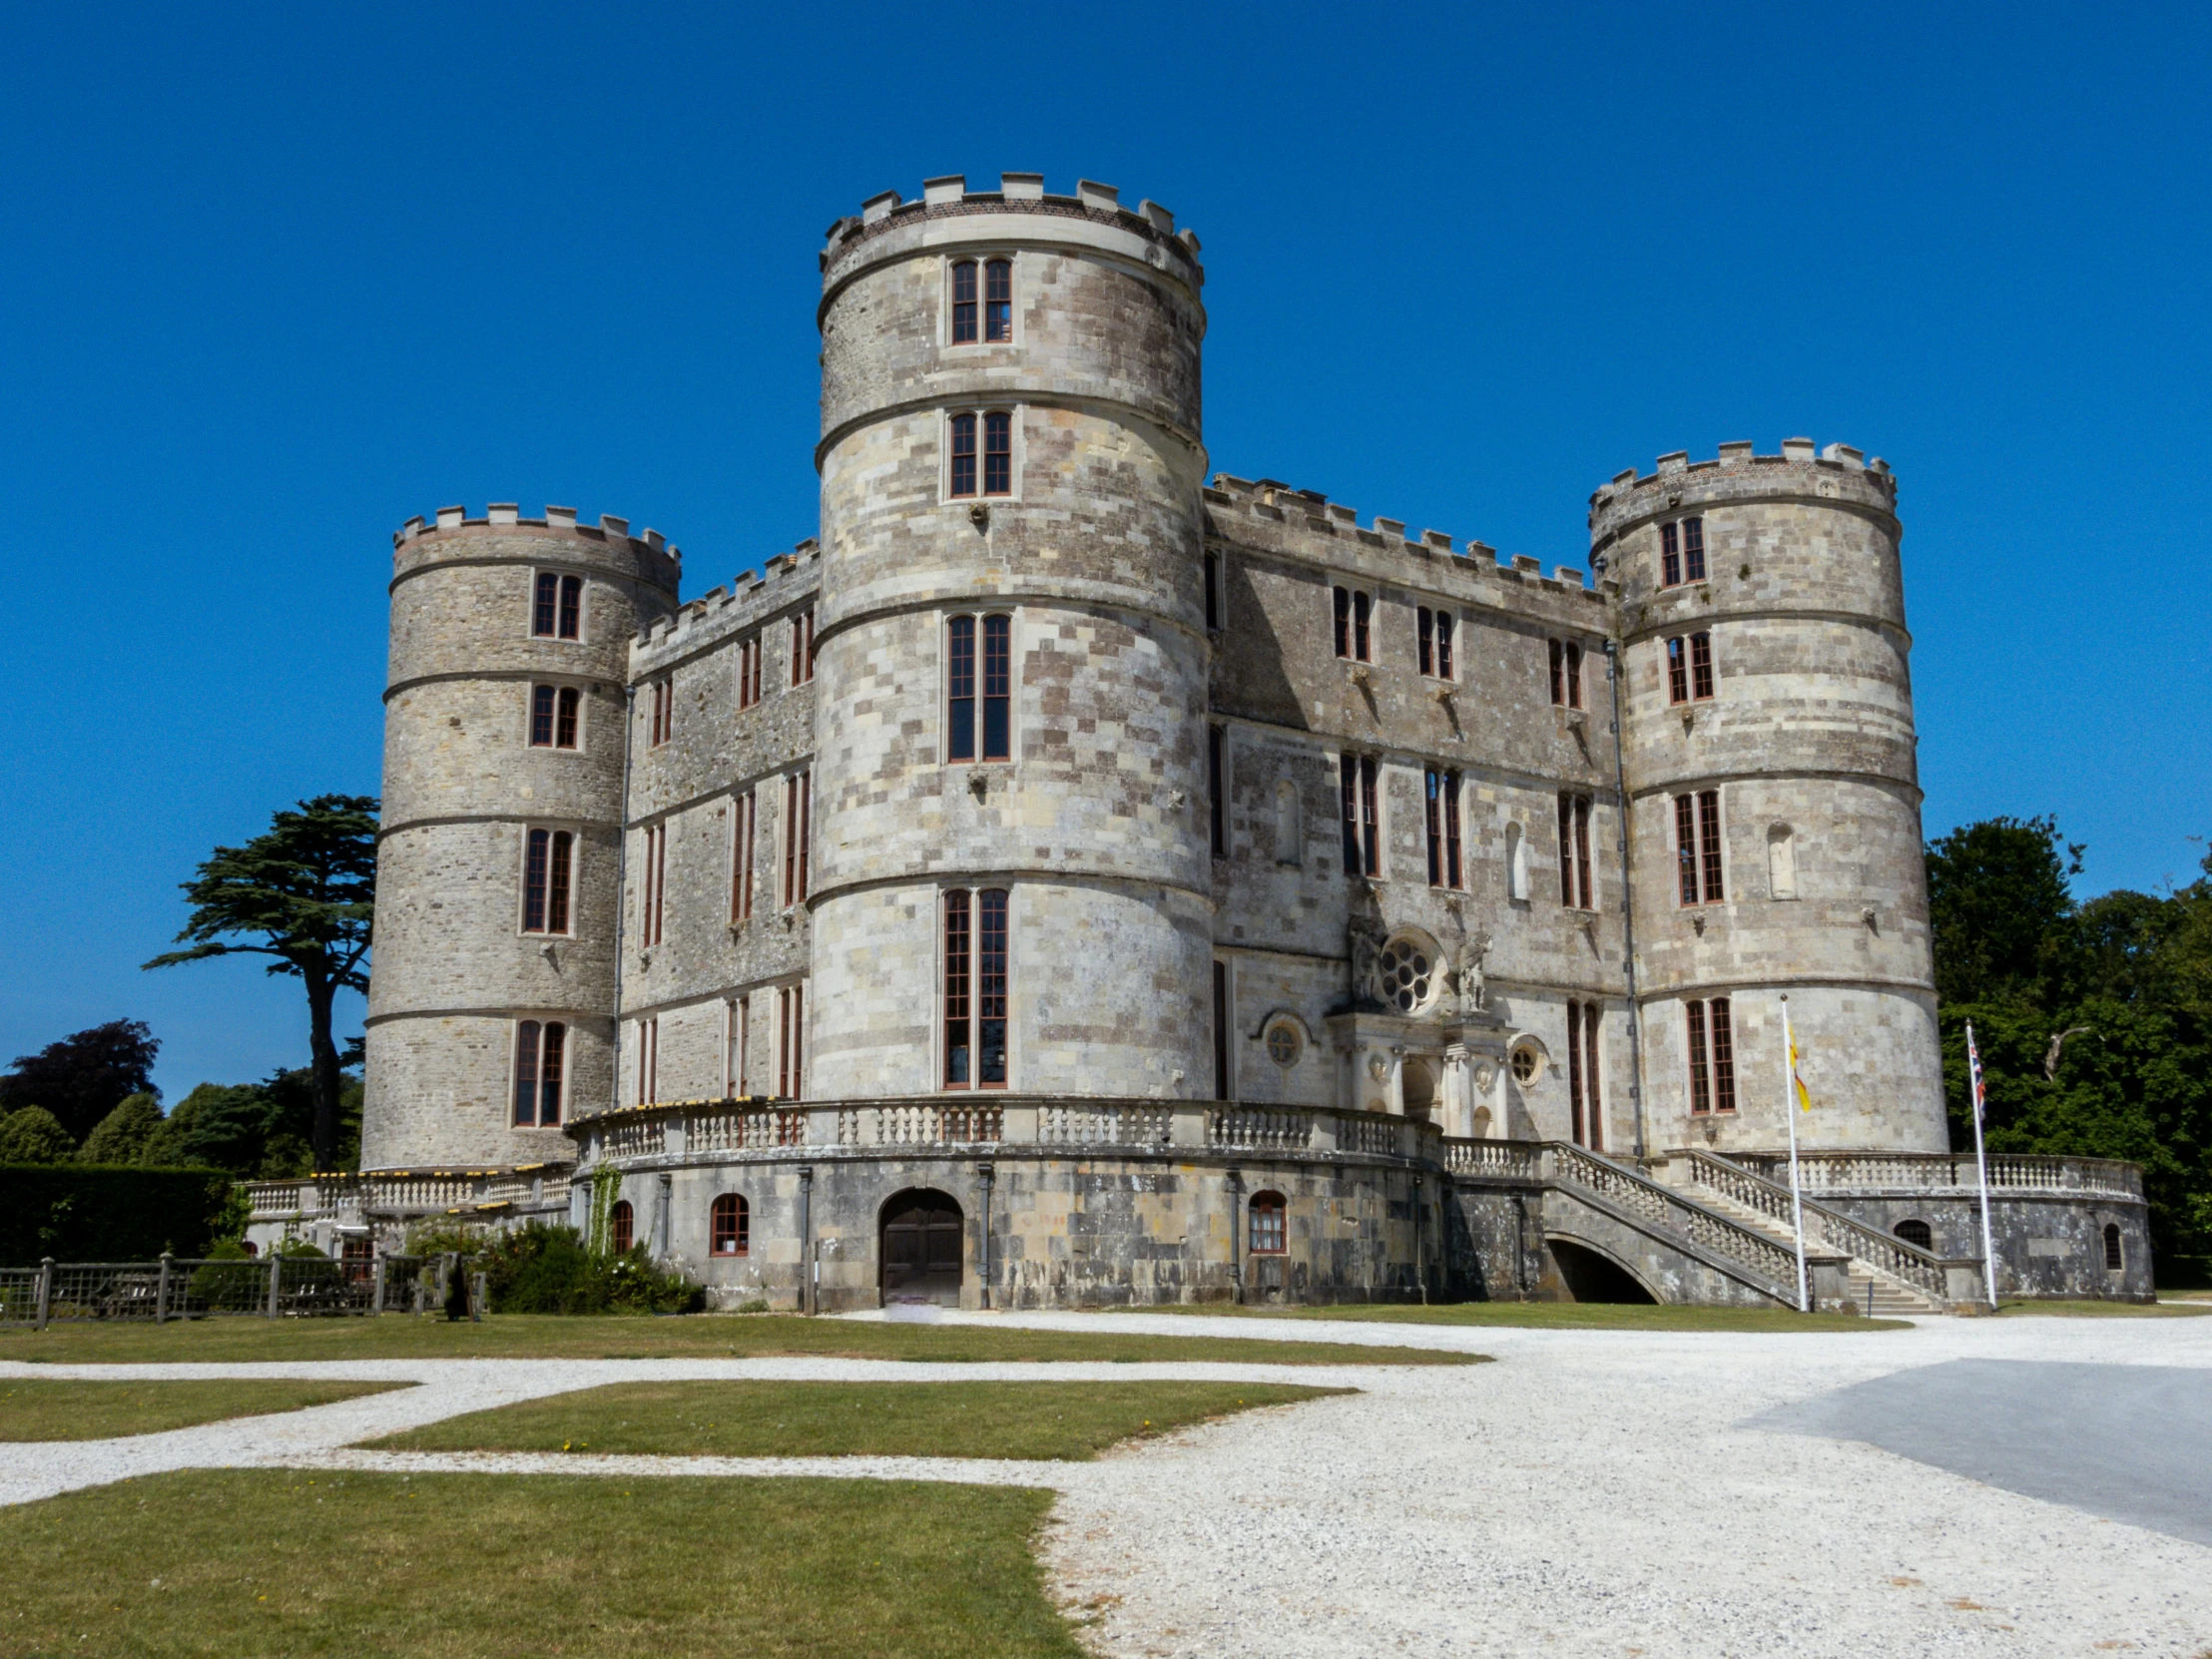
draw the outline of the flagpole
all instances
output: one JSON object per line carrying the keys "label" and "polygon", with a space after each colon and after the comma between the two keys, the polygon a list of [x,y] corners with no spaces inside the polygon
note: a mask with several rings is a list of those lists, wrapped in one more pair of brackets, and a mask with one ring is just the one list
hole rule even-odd
{"label": "flagpole", "polygon": [[1986,1159],[1983,1137],[1983,1114],[1984,1090],[1980,1065],[1969,1019],[1965,1026],[1969,1063],[1972,1111],[1980,1196],[1981,1227],[1983,1236],[1985,1289],[1990,1309],[1994,1313],[1999,1308],[1995,1280]]}
{"label": "flagpole", "polygon": [[1803,1220],[1796,1119],[1798,1106],[1794,1056],[1794,1038],[1786,993],[1781,997],[1785,1026],[1784,1059],[1785,1079],[1784,1102],[1790,1140],[1790,1167],[1796,1252],[1799,1302],[1801,1312],[1811,1312]]}

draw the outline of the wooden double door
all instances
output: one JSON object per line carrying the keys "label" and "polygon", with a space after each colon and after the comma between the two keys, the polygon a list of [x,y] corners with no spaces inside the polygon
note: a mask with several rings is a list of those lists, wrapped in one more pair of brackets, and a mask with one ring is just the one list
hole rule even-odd
{"label": "wooden double door", "polygon": [[932,1189],[907,1190],[893,1197],[882,1210],[878,1260],[881,1265],[882,1301],[930,1301],[956,1306],[962,1282],[964,1220],[958,1204],[948,1195]]}

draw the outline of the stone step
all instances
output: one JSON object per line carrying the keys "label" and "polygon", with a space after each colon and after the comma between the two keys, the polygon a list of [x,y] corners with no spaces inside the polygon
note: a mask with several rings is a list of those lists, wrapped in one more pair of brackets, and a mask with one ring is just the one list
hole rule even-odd
{"label": "stone step", "polygon": [[[1938,1313],[1939,1309],[1919,1292],[1873,1270],[1856,1257],[1848,1263],[1847,1278],[1857,1306],[1866,1310],[1868,1282],[1874,1285],[1873,1309],[1876,1316],[1924,1316]],[[1795,1234],[1791,1226],[1699,1183],[1690,1189],[1699,1201],[1761,1234],[1794,1247]]]}

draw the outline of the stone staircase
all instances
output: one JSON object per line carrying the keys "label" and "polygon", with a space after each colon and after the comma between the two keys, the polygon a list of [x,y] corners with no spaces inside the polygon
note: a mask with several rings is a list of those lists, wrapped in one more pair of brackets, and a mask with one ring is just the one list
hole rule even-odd
{"label": "stone staircase", "polygon": [[[1810,1199],[1802,1201],[1806,1241],[1809,1252],[1849,1257],[1846,1271],[1854,1307],[1876,1317],[1914,1317],[1949,1313],[1943,1264],[1931,1254]],[[1791,1190],[1708,1151],[1687,1149],[1667,1153],[1665,1169],[1669,1185],[1692,1195],[1701,1203],[1795,1252]]]}

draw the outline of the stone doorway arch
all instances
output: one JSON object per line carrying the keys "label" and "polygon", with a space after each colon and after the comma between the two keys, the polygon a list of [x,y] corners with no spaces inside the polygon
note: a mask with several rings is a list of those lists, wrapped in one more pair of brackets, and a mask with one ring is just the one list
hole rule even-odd
{"label": "stone doorway arch", "polygon": [[906,1189],[890,1197],[880,1211],[878,1249],[880,1301],[886,1306],[895,1303],[931,1303],[957,1307],[962,1286],[964,1253],[964,1219],[958,1203],[949,1195],[936,1189]]}

